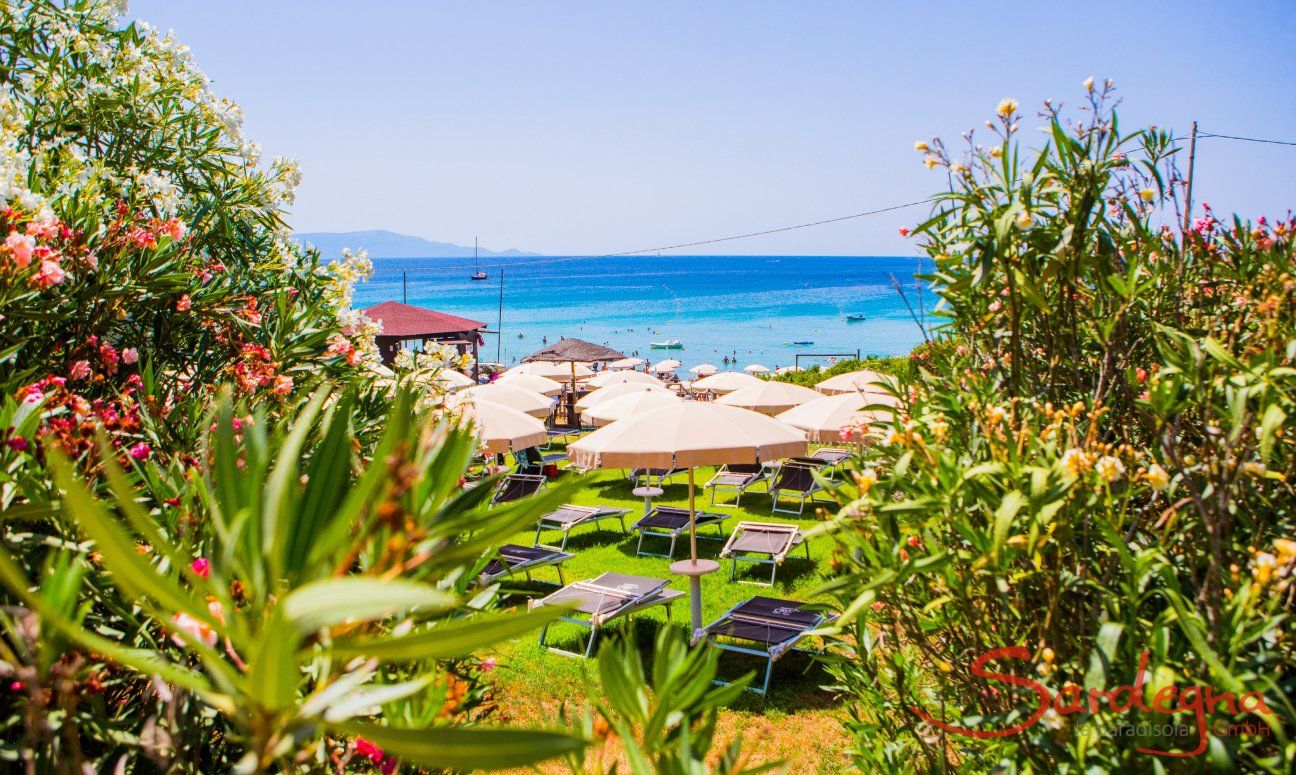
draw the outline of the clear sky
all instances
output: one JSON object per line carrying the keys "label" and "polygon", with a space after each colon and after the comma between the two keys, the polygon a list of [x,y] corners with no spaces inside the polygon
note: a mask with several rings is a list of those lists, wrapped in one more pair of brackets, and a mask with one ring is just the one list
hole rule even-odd
{"label": "clear sky", "polygon": [[[1122,122],[1128,126],[1156,123],[1185,133],[1193,119],[1217,133],[1296,139],[1296,31],[1291,0],[1280,2],[858,2],[775,1],[477,2],[230,0],[132,0],[128,15],[177,31],[220,92],[244,106],[247,133],[271,155],[299,157],[305,175],[291,222],[300,231],[338,231],[383,228],[444,241],[558,254],[615,252],[752,231],[842,215],[922,198],[939,189],[944,175],[923,169],[911,145],[917,139],[978,127],[1002,97],[1013,96],[1032,112],[1045,97],[1078,103],[1085,76],[1114,77],[1123,99]],[[1218,210],[1274,215],[1296,206],[1296,148],[1211,140],[1199,141],[1197,192]],[[914,210],[717,246],[710,253],[909,255],[916,249],[895,231],[920,215]]]}

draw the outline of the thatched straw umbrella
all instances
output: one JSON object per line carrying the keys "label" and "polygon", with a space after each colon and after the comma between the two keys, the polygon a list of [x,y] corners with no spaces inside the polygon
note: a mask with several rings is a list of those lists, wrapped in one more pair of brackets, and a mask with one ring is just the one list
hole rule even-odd
{"label": "thatched straw umbrella", "polygon": [[625,359],[624,354],[610,348],[583,340],[563,338],[523,358],[523,363],[560,363],[571,364],[571,391],[568,402],[568,422],[575,423],[576,372],[576,363],[610,362]]}

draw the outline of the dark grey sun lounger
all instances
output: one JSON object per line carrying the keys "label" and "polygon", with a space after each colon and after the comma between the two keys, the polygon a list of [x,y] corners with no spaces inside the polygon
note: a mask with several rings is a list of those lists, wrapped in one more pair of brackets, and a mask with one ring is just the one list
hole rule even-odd
{"label": "dark grey sun lounger", "polygon": [[807,559],[810,559],[809,545],[804,540],[804,534],[797,526],[787,524],[744,521],[739,523],[731,534],[719,557],[732,559],[730,581],[735,580],[737,566],[741,562],[759,564],[770,564],[772,568],[769,586],[773,586],[779,566],[798,545],[804,546]]}
{"label": "dark grey sun lounger", "polygon": [[546,477],[541,474],[509,473],[502,479],[497,490],[492,499],[491,504],[512,502],[536,493],[545,485]]}
{"label": "dark grey sun lounger", "polygon": [[710,490],[710,506],[716,506],[715,499],[716,493],[722,488],[733,491],[735,495],[735,500],[732,506],[736,507],[740,505],[741,496],[746,489],[769,476],[767,471],[761,464],[729,464],[721,467],[709,481],[703,487]]}
{"label": "dark grey sun lounger", "polygon": [[834,469],[841,467],[844,463],[852,457],[852,451],[840,448],[830,448],[826,447],[815,451],[809,458],[809,459],[823,462],[827,466]]}
{"label": "dark grey sun lounger", "polygon": [[530,601],[531,608],[549,605],[559,605],[573,609],[573,614],[583,614],[587,618],[578,618],[574,615],[558,617],[562,621],[578,625],[590,630],[583,654],[561,650],[547,645],[548,624],[541,631],[538,643],[551,651],[571,656],[590,656],[600,628],[615,619],[657,605],[665,605],[669,620],[671,603],[685,594],[681,591],[667,589],[667,580],[608,572],[593,579],[567,585],[544,598]]}
{"label": "dark grey sun lounger", "polygon": [[[647,515],[634,523],[633,528],[639,531],[639,539],[636,550],[636,555],[643,555],[672,558],[678,537],[689,530],[689,511],[684,508],[657,506]],[[714,540],[724,540],[723,523],[728,515],[705,512],[696,512],[695,517],[696,525],[699,530],[705,526],[716,525],[719,538]],[[647,534],[670,539],[670,547],[667,554],[656,554],[642,551],[642,543]]]}
{"label": "dark grey sun lounger", "polygon": [[[767,663],[763,684],[759,689],[752,685],[749,689],[763,695],[768,693],[774,662],[790,651],[796,649],[796,644],[829,619],[824,613],[811,610],[802,610],[803,602],[756,596],[732,608],[717,620],[694,634],[694,642],[705,638],[715,647],[723,650],[763,657]],[[754,644],[747,646],[716,641],[719,636]],[[725,681],[715,680],[715,684],[728,685]]]}
{"label": "dark grey sun lounger", "polygon": [[562,571],[561,563],[575,556],[549,547],[531,547],[509,544],[500,547],[496,558],[491,560],[482,571],[479,578],[484,585],[489,585],[504,577],[522,573],[530,581],[532,569],[552,565],[556,566],[560,586],[566,583]]}
{"label": "dark grey sun lounger", "polygon": [[539,545],[541,532],[546,529],[562,531],[562,540],[559,548],[564,550],[571,530],[580,525],[588,523],[596,525],[604,519],[614,519],[619,522],[622,532],[628,534],[624,520],[624,516],[629,513],[629,509],[600,506],[580,506],[567,504],[539,518],[534,544]]}
{"label": "dark grey sun lounger", "polygon": [[[814,494],[822,488],[814,475],[826,465],[820,461],[807,458],[793,458],[780,466],[769,487],[772,512],[803,514],[806,502],[813,499]],[[780,501],[785,497],[798,499],[798,508],[794,510],[789,508],[780,508]]]}
{"label": "dark grey sun lounger", "polygon": [[628,477],[636,487],[645,486],[651,486],[662,487],[672,477],[683,472],[679,469],[665,469],[641,468],[632,470]]}

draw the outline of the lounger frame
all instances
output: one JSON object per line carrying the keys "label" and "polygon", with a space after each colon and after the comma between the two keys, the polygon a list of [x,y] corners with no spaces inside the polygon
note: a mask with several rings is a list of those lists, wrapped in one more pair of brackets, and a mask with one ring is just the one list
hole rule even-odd
{"label": "lounger frame", "polygon": [[[733,471],[730,466],[726,465],[718,469],[711,479],[703,487],[710,490],[709,506],[723,508],[738,507],[743,493],[750,487],[768,478],[769,473],[764,467],[756,466],[760,470],[752,471]],[[716,493],[722,488],[733,491],[735,495],[735,500],[733,504],[715,504]]]}
{"label": "lounger frame", "polygon": [[[625,523],[625,515],[629,513],[630,509],[596,506],[581,506],[568,504],[540,517],[538,521],[534,542],[534,546],[540,546],[540,537],[543,529],[562,531],[562,539],[558,548],[564,551],[571,530],[583,524],[593,524],[596,528],[601,521],[614,518],[620,525],[622,533],[628,535],[629,533]],[[585,516],[565,521],[553,519],[553,515],[563,511],[572,512],[586,512]]]}
{"label": "lounger frame", "polygon": [[[675,507],[654,507],[649,513],[634,523],[631,527],[640,533],[636,548],[636,556],[649,556],[667,558],[673,558],[678,537],[689,531],[688,510]],[[710,540],[725,541],[723,522],[727,519],[727,515],[699,511],[695,513],[694,520],[699,532],[698,537]],[[662,554],[642,551],[643,539],[649,535],[668,538],[670,543],[668,553]],[[680,515],[684,517],[677,526],[644,524],[669,515]],[[716,525],[718,536],[714,538],[702,535],[700,529],[710,525]]]}
{"label": "lounger frame", "polygon": [[[548,478],[541,474],[509,473],[503,477],[491,501],[491,506],[504,502],[512,502],[520,498],[535,494],[545,487]],[[533,491],[515,497],[505,498],[504,495],[509,485],[514,482],[537,483]]]}
{"label": "lounger frame", "polygon": [[[764,658],[766,662],[763,681],[760,687],[748,686],[747,689],[763,696],[767,695],[771,681],[774,663],[784,655],[792,651],[799,651],[805,653],[820,653],[819,650],[799,647],[795,644],[808,637],[811,632],[834,618],[820,613],[812,624],[804,625],[791,636],[781,641],[772,643],[746,639],[714,631],[738,615],[738,611],[754,599],[750,599],[736,605],[715,621],[694,634],[694,643],[704,637],[714,647],[721,650]],[[721,636],[751,643],[765,643],[763,648],[721,642],[716,639]],[[712,684],[728,686],[732,683],[720,679],[714,679]],[[793,606],[801,606],[797,601],[781,601]]]}
{"label": "lounger frame", "polygon": [[478,579],[482,584],[488,586],[503,578],[510,577],[522,572],[528,581],[533,580],[532,571],[542,567],[555,566],[559,579],[558,586],[565,586],[566,584],[562,568],[562,563],[576,556],[550,547],[538,547],[549,551],[543,556],[530,559],[511,565],[503,556],[506,550],[513,549],[527,550],[536,548],[509,544],[500,547],[500,556],[494,559],[502,565],[503,569],[496,573],[488,573],[484,570]]}
{"label": "lounger frame", "polygon": [[[720,554],[720,558],[731,558],[730,581],[763,586],[774,586],[778,568],[792,551],[798,546],[804,547],[807,561],[811,559],[808,542],[799,527],[791,524],[745,521],[735,527]],[[786,535],[785,544],[772,554],[751,550],[735,548],[745,533],[760,532]],[[735,579],[739,562],[754,564],[767,564],[771,566],[770,582],[739,580]]]}
{"label": "lounger frame", "polygon": [[[817,460],[812,462],[807,459],[795,459],[783,463],[774,474],[769,486],[769,493],[771,497],[771,513],[784,513],[802,515],[807,502],[813,501],[815,494],[821,491],[822,487],[813,476],[825,466]],[[805,490],[779,485],[788,470],[803,470],[809,475],[810,485]],[[796,509],[780,508],[780,504],[783,498],[796,498],[798,502]]]}
{"label": "lounger frame", "polygon": [[[547,635],[551,622],[542,628],[539,637],[539,644],[549,651],[566,656],[585,658],[590,657],[601,628],[612,621],[655,606],[662,605],[666,608],[667,622],[672,620],[672,603],[685,595],[683,591],[660,588],[649,594],[637,597],[627,597],[626,602],[615,610],[602,615],[592,614],[584,614],[589,618],[579,618],[575,615],[563,615],[554,620],[576,625],[589,631],[583,652],[578,653],[547,645]],[[590,582],[576,582],[571,585],[567,585],[553,594],[559,594],[570,587],[585,586],[601,593],[611,593],[612,590],[595,585]],[[545,599],[531,601],[530,608],[545,605]]]}

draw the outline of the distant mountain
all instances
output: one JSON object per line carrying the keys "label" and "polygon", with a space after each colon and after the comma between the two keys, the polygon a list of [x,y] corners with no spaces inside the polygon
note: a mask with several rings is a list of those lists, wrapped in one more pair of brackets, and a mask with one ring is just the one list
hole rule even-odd
{"label": "distant mountain", "polygon": [[[304,245],[312,245],[320,250],[325,259],[339,256],[343,248],[365,249],[372,258],[472,257],[473,247],[433,241],[418,237],[385,230],[343,232],[304,232],[294,234],[295,238]],[[510,249],[497,252],[480,247],[479,255],[483,257],[524,257],[541,255]]]}

